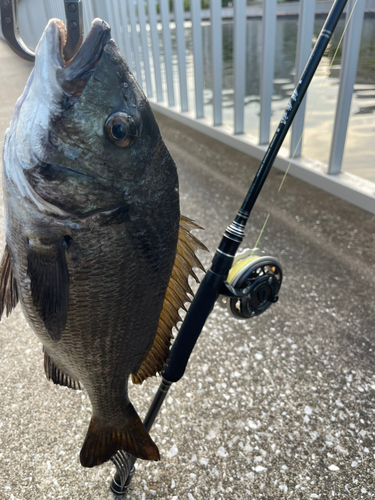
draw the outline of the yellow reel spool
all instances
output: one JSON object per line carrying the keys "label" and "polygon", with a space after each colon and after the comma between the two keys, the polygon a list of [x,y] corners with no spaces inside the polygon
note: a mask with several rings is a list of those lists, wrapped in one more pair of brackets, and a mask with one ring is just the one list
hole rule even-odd
{"label": "yellow reel spool", "polygon": [[227,282],[238,291],[250,287],[249,294],[239,298],[233,297],[222,297],[225,301],[231,314],[238,319],[247,319],[259,315],[269,308],[271,304],[278,300],[278,295],[282,280],[282,268],[280,262],[273,257],[259,255],[259,249],[246,249],[235,257],[231,270],[228,275]]}

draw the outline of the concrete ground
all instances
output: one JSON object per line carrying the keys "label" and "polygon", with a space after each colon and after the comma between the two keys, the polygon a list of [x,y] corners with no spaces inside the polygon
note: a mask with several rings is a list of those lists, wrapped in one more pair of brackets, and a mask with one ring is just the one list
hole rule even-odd
{"label": "concrete ground", "polygon": [[[375,314],[374,310],[375,264],[374,243],[375,217],[289,176],[280,194],[278,189],[282,176],[276,169],[270,175],[253,212],[244,246],[253,247],[268,213],[269,220],[258,247],[281,260],[285,275],[278,303],[260,317],[247,322],[237,321],[217,306],[210,317],[193,353],[184,378],[172,388],[152,433],[161,453],[161,463],[140,462],[126,499],[206,500],[211,499],[366,499],[375,497],[375,414]],[[1,499],[66,499],[97,500],[114,498],[108,487],[115,467],[109,464],[90,470],[81,468],[78,457],[90,417],[90,404],[84,391],[74,391],[48,383],[44,374],[41,346],[18,308],[0,324],[0,493]],[[252,159],[161,116],[157,116],[166,142],[179,168],[182,212],[206,228],[199,236],[213,253],[227,224],[233,218],[257,168]],[[0,131],[1,137],[9,122],[15,101],[22,91],[31,66],[16,56],[0,41]],[[143,416],[160,381],[155,379],[131,390],[131,400]],[[208,267],[211,255],[201,253],[202,262]]]}

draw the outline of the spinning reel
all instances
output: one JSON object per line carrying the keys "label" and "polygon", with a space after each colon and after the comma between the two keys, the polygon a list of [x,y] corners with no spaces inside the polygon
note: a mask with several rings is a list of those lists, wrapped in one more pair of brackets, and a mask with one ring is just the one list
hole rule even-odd
{"label": "spinning reel", "polygon": [[278,300],[278,294],[282,281],[282,268],[280,262],[275,258],[268,256],[261,256],[258,249],[247,249],[237,255],[230,270],[219,299],[219,303],[226,305],[230,313],[237,319],[246,319],[260,315],[270,307],[270,305]]}

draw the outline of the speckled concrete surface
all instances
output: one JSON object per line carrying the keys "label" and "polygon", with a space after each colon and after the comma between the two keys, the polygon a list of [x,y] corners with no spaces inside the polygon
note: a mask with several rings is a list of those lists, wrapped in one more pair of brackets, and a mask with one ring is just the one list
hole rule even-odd
{"label": "speckled concrete surface", "polygon": [[[374,299],[375,275],[374,239],[375,217],[290,177],[278,195],[281,173],[272,171],[254,210],[244,246],[253,246],[268,212],[270,217],[259,247],[282,261],[285,275],[279,302],[259,318],[246,322],[234,321],[225,310],[215,307],[189,363],[185,377],[172,388],[152,433],[161,451],[161,463],[139,462],[127,499],[205,500],[210,499],[365,499],[374,497],[375,451],[374,439],[375,385],[374,349],[375,327]],[[47,499],[112,499],[109,487],[114,468],[108,464],[92,470],[84,470],[79,464],[78,455],[90,418],[90,406],[86,394],[54,386],[44,378],[41,346],[23,318],[19,307],[0,326],[0,499]],[[233,217],[258,165],[249,158],[158,115],[164,137],[179,168],[182,211],[207,229],[200,236],[210,249],[214,250],[226,225]],[[18,58],[0,41],[0,127],[1,141],[15,101],[22,90],[31,66]],[[143,416],[159,381],[155,379],[131,390],[131,399]],[[210,256],[201,254],[204,265],[209,265]]]}

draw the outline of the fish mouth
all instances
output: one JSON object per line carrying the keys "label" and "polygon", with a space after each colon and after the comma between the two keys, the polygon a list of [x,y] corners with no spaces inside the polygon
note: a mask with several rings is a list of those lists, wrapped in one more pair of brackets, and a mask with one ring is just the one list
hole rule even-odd
{"label": "fish mouth", "polygon": [[79,48],[74,57],[67,61],[64,58],[63,51],[67,41],[67,32],[65,26],[62,21],[56,20],[55,23],[58,29],[59,39],[58,50],[59,48],[58,58],[60,63],[60,67],[56,71],[57,80],[61,88],[66,95],[79,98],[92,75],[100,59],[105,46],[111,38],[110,27],[106,22],[100,19],[95,19],[92,23],[91,27],[87,36]]}

